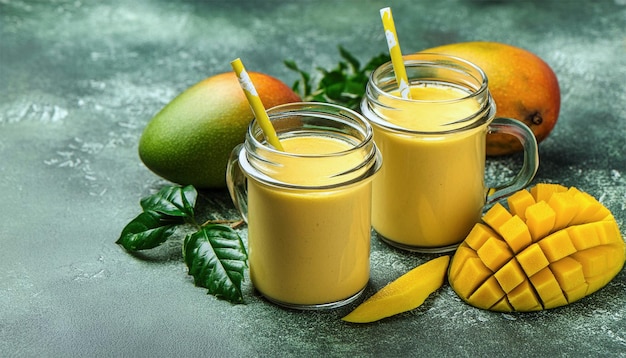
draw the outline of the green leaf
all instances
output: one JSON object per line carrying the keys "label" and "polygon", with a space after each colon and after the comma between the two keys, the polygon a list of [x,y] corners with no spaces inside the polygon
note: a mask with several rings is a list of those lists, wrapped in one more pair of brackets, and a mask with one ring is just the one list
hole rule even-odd
{"label": "green leaf", "polygon": [[344,48],[341,46],[339,46],[339,50],[341,57],[348,61],[348,62],[351,66],[353,73],[358,73],[360,70],[360,63],[356,57],[355,57]]}
{"label": "green leaf", "polygon": [[327,88],[331,86],[339,86],[343,85],[346,80],[346,77],[344,73],[339,70],[332,70],[334,71],[327,72],[324,76],[320,81],[320,83],[322,86]]}
{"label": "green leaf", "polygon": [[247,253],[243,242],[239,235],[230,226],[214,224],[204,227],[199,231],[186,236],[183,245],[183,252],[184,260],[189,270],[189,275],[193,275],[196,286],[207,288],[209,293],[221,299],[225,299],[233,303],[243,303],[241,284],[244,278],[244,271],[247,266]]}
{"label": "green leaf", "polygon": [[197,191],[193,186],[189,185],[184,187],[172,186],[165,186],[157,193],[141,199],[141,205],[144,211],[152,211],[159,212],[166,215],[178,217],[190,218],[194,218],[194,208],[197,197]]}
{"label": "green leaf", "polygon": [[292,90],[293,90],[301,96],[304,101],[311,94],[310,74],[300,69],[297,65],[292,59],[283,61],[287,68],[297,72],[300,76],[300,80],[296,80],[292,86]]}
{"label": "green leaf", "polygon": [[160,245],[174,234],[176,226],[180,224],[181,219],[175,219],[166,217],[162,214],[154,211],[144,211],[126,225],[116,243],[120,245],[129,251],[136,251],[154,248]]}
{"label": "green leaf", "polygon": [[302,98],[301,91],[301,85],[300,80],[295,80],[291,88],[292,90],[298,94],[300,94]]}
{"label": "green leaf", "polygon": [[346,96],[353,98],[362,98],[365,92],[365,88],[361,84],[363,83],[359,82],[350,81],[345,84],[345,87],[344,92]]}
{"label": "green leaf", "polygon": [[286,66],[288,68],[295,71],[299,71],[299,69],[295,61],[291,60],[284,60],[283,62]]}

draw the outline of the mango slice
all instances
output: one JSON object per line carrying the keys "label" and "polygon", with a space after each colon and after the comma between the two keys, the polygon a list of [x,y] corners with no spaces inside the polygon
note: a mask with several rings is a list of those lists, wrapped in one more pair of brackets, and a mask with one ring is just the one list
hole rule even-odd
{"label": "mango slice", "polygon": [[376,321],[393,315],[411,310],[416,308],[422,304],[430,294],[434,292],[443,285],[451,256],[442,256],[431,260],[409,271],[384,287],[358,306],[350,313],[341,319],[345,321],[355,323],[367,323]]}
{"label": "mango slice", "polygon": [[448,280],[452,288],[465,302],[482,309],[505,312],[517,311],[522,312],[549,309],[569,304],[589,295],[605,286],[621,271],[626,260],[626,246],[617,223],[609,210],[592,196],[573,187],[569,188],[556,184],[538,184],[529,190],[521,190],[507,198],[508,211],[503,204],[495,204],[483,217],[483,222],[476,225],[456,252],[451,261],[448,273]]}

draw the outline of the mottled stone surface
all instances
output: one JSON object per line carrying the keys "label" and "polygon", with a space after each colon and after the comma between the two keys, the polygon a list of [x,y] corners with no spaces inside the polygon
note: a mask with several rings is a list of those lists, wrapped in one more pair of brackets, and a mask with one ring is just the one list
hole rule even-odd
{"label": "mottled stone surface", "polygon": [[[337,45],[342,45],[363,60],[386,50],[378,9],[391,5],[403,51],[409,53],[440,44],[471,40],[502,41],[534,51],[551,65],[559,78],[562,94],[561,117],[551,136],[540,145],[541,166],[534,182],[553,182],[577,187],[595,196],[613,212],[624,233],[626,229],[626,31],[626,2],[622,0],[481,1],[477,0],[370,1],[242,1],[86,0],[21,1],[0,0],[0,316],[0,356],[16,357],[121,356],[489,356],[621,356],[626,352],[626,275],[623,271],[603,289],[573,305],[531,314],[505,314],[482,311],[462,303],[447,284],[418,309],[366,326],[349,325],[339,320],[351,307],[329,312],[294,312],[271,305],[257,295],[248,282],[245,287],[246,305],[233,305],[217,300],[193,284],[180,255],[180,242],[173,242],[146,255],[131,256],[114,243],[125,224],[139,213],[139,199],[166,184],[143,166],[137,155],[137,141],[146,122],[179,92],[209,75],[230,70],[229,61],[240,56],[249,70],[267,72],[291,84],[297,77],[281,63],[283,59],[295,59],[305,70],[333,66],[339,59]],[[410,254],[390,248],[373,236],[369,295],[409,269],[429,259],[428,255]],[[237,216],[225,191],[202,192],[201,211],[206,216],[233,218]],[[520,160],[514,156],[489,161],[486,181],[495,183],[511,176]]]}

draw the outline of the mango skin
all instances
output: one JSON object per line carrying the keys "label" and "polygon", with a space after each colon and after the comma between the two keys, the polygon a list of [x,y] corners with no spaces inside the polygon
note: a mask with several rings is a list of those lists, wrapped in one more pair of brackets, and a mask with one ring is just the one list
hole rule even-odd
{"label": "mango skin", "polygon": [[[138,151],[140,159],[151,171],[169,181],[183,185],[193,185],[199,189],[220,189],[226,186],[225,178],[227,162],[233,148],[244,141],[246,129],[254,116],[234,72],[228,72],[212,76],[201,81],[190,87],[176,97],[161,110],[148,122],[139,140]],[[281,104],[300,101],[300,97],[281,81],[271,76],[255,72],[249,72],[251,78],[265,107],[269,108]]]}
{"label": "mango skin", "polygon": [[455,292],[467,303],[478,308],[495,311],[508,312],[515,311],[520,312],[535,311],[563,306],[577,301],[599,290],[611,281],[622,269],[626,260],[626,246],[616,222],[610,211],[590,195],[575,188],[566,188],[557,184],[539,184],[528,191],[522,190],[508,198],[509,209],[498,203],[483,216],[483,222],[477,224],[457,250],[450,264],[448,280]]}
{"label": "mango skin", "polygon": [[[462,58],[473,63],[482,69],[487,76],[489,89],[496,104],[496,116],[512,118],[521,121],[531,129],[539,143],[546,139],[557,123],[561,103],[559,82],[556,75],[550,66],[541,58],[527,50],[514,46],[497,42],[479,41],[471,41],[444,45],[427,49],[419,52],[425,52],[446,54]],[[519,141],[510,135],[498,133],[489,135],[487,139],[487,155],[493,156],[510,154],[523,150]]]}

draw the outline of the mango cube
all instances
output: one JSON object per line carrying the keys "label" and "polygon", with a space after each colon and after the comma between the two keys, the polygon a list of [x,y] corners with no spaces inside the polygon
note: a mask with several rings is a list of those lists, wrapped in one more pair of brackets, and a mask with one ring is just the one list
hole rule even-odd
{"label": "mango cube", "polygon": [[548,202],[551,196],[555,193],[560,192],[564,192],[568,190],[567,188],[559,184],[545,183],[540,183],[530,189],[530,191],[536,202],[544,201]]}
{"label": "mango cube", "polygon": [[587,193],[579,191],[572,191],[574,200],[578,203],[579,208],[578,212],[570,222],[571,225],[575,225],[585,223],[597,221],[601,220],[611,213],[605,207],[592,196]]}
{"label": "mango cube", "polygon": [[508,247],[506,242],[492,237],[487,240],[477,251],[478,256],[482,261],[490,270],[495,272],[503,266],[507,262],[512,258],[513,254]]}
{"label": "mango cube", "polygon": [[457,271],[458,273],[455,279],[456,285],[455,290],[462,298],[466,298],[470,296],[492,273],[482,262],[479,257],[469,257],[463,261],[456,260],[456,254],[450,269],[454,271],[454,265],[460,265],[460,269]]}
{"label": "mango cube", "polygon": [[581,263],[570,257],[567,257],[554,263],[550,264],[550,268],[554,274],[561,287],[564,291],[570,291],[585,283],[585,279]]}
{"label": "mango cube", "polygon": [[573,244],[577,251],[581,251],[589,248],[597,246],[601,244],[599,235],[598,230],[596,227],[598,223],[596,222],[592,222],[590,223],[577,225],[568,227],[566,230]]}
{"label": "mango cube", "polygon": [[536,242],[516,256],[518,262],[523,269],[527,276],[531,276],[540,271],[546,267],[550,264],[549,260],[546,257],[540,246]]}
{"label": "mango cube", "polygon": [[563,258],[573,254],[577,252],[569,237],[569,236],[565,230],[561,230],[549,235],[542,240],[538,242],[538,244],[549,262],[555,262]]}
{"label": "mango cube", "polygon": [[494,204],[483,216],[482,220],[494,230],[498,232],[500,226],[510,219],[513,216],[506,209],[506,208],[499,203]]}
{"label": "mango cube", "polygon": [[556,218],[556,214],[552,208],[544,201],[540,201],[535,204],[528,207],[525,213],[526,218],[526,222],[534,243],[552,231]]}
{"label": "mango cube", "polygon": [[539,296],[542,302],[546,303],[555,301],[555,298],[562,298],[564,301],[565,299],[563,292],[559,284],[551,270],[549,268],[545,268],[529,278],[532,284]]}
{"label": "mango cube", "polygon": [[524,221],[519,216],[515,215],[501,225],[498,230],[502,237],[513,251],[515,253],[519,252],[530,245],[533,241],[528,227]]}
{"label": "mango cube", "polygon": [[573,196],[568,192],[557,192],[552,195],[548,201],[548,205],[553,209],[555,213],[555,217],[554,230],[559,230],[563,228],[567,227],[570,222],[578,213],[578,207],[577,202]]}
{"label": "mango cube", "polygon": [[606,251],[614,251],[610,248],[605,246],[599,246],[575,253],[571,256],[581,264],[584,276],[587,278],[601,275],[609,268],[608,265],[610,258],[608,261],[606,256],[610,257],[611,253]]}
{"label": "mango cube", "polygon": [[505,294],[496,280],[492,275],[488,280],[472,293],[472,296],[470,296],[470,300],[480,302],[484,306],[479,308],[488,309],[497,303]]}
{"label": "mango cube", "polygon": [[494,276],[500,285],[504,292],[508,293],[516,287],[527,279],[527,277],[516,259],[512,259],[505,264],[501,269],[494,273]]}
{"label": "mango cube", "polygon": [[508,300],[512,307],[517,311],[534,311],[541,310],[542,306],[534,291],[530,285],[529,281],[525,281],[508,294],[507,293]]}
{"label": "mango cube", "polygon": [[511,214],[519,216],[523,220],[525,220],[525,212],[527,207],[531,205],[536,203],[534,198],[531,193],[527,190],[520,190],[507,198],[507,203]]}
{"label": "mango cube", "polygon": [[513,307],[509,304],[507,297],[505,296],[499,301],[488,310],[490,310],[498,312],[509,312],[514,311]]}
{"label": "mango cube", "polygon": [[496,233],[488,226],[481,223],[477,223],[472,229],[465,240],[465,243],[470,247],[476,251],[491,237],[498,237],[497,233]]}

